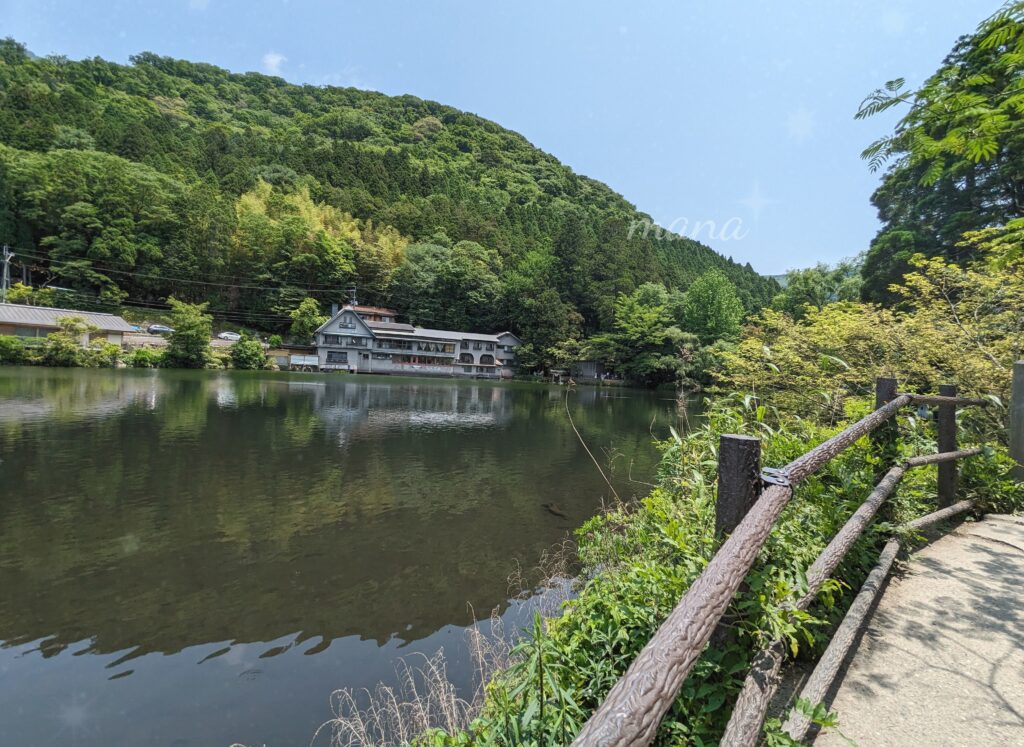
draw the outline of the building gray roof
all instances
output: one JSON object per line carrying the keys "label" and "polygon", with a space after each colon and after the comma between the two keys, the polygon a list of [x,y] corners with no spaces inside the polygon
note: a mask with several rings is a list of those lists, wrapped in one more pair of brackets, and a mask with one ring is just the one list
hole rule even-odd
{"label": "building gray roof", "polygon": [[106,332],[130,332],[135,329],[121,317],[113,314],[17,304],[0,303],[0,324],[58,328],[58,319],[70,317],[79,317],[86,323]]}
{"label": "building gray roof", "polygon": [[499,335],[491,334],[486,334],[452,331],[415,327],[415,335],[435,339],[454,340],[452,341],[465,340],[491,342],[497,343]]}
{"label": "building gray roof", "polygon": [[414,326],[409,324],[393,322],[380,322],[363,320],[367,327],[375,331],[390,332],[413,333],[416,331]]}

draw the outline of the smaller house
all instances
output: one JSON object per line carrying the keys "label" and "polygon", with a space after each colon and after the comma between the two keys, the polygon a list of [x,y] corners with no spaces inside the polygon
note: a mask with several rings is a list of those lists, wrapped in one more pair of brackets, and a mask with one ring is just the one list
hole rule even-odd
{"label": "smaller house", "polygon": [[83,347],[96,340],[104,340],[119,345],[123,344],[125,334],[134,331],[133,327],[121,317],[113,314],[17,304],[0,303],[0,335],[8,335],[26,338],[44,338],[51,333],[60,330],[58,319],[76,317],[96,329],[90,333],[83,334],[80,342]]}

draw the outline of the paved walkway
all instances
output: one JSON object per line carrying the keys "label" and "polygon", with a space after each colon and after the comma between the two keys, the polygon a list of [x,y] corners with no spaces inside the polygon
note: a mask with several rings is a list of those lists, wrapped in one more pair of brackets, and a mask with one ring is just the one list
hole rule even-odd
{"label": "paved walkway", "polygon": [[849,747],[851,741],[862,747],[1024,745],[1024,516],[991,515],[976,523],[967,523],[912,555],[900,576],[892,578],[851,657],[830,706],[838,712],[839,730],[824,730],[814,743],[817,747]]}

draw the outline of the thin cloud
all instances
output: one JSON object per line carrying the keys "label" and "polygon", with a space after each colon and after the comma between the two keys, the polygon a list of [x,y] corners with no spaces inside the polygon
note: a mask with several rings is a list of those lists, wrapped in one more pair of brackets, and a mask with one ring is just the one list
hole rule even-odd
{"label": "thin cloud", "polygon": [[206,11],[209,5],[209,0],[189,0],[189,9],[199,11]]}
{"label": "thin cloud", "polygon": [[786,126],[787,131],[790,137],[798,142],[802,142],[810,138],[814,135],[816,127],[815,117],[813,112],[802,106],[787,115]]}
{"label": "thin cloud", "polygon": [[262,56],[262,64],[265,71],[272,75],[280,75],[281,71],[281,66],[289,59],[284,55],[275,51],[270,51]]}

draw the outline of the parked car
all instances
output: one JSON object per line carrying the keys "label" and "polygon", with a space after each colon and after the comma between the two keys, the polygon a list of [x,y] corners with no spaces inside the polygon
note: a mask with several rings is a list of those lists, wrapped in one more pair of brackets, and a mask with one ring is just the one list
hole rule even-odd
{"label": "parked car", "polygon": [[217,335],[217,338],[222,340],[235,342],[240,340],[241,336],[239,333],[227,331],[223,331]]}
{"label": "parked car", "polygon": [[153,324],[148,326],[147,331],[150,334],[160,335],[173,333],[174,329],[162,324]]}

